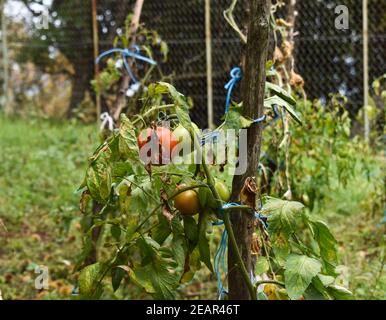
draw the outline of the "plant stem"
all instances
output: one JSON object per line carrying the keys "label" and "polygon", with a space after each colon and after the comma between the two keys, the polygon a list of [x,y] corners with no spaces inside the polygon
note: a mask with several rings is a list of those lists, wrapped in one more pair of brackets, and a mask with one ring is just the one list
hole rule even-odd
{"label": "plant stem", "polygon": [[255,287],[256,289],[262,284],[275,284],[280,286],[285,287],[285,284],[282,282],[274,280],[260,280],[262,281],[258,281],[255,283]]}
{"label": "plant stem", "polygon": [[[207,184],[196,184],[198,185],[194,185],[185,187],[179,189],[168,198],[168,200],[170,200],[174,198],[179,194],[186,191],[191,190],[198,188],[209,187]],[[161,208],[163,204],[161,202],[159,205],[152,210],[148,216],[146,216],[144,220],[136,227],[135,232],[136,232],[152,217],[155,213],[155,212]]]}
{"label": "plant stem", "polygon": [[[154,112],[155,111],[159,110],[166,109],[174,107],[174,104],[165,104],[167,105],[155,106],[151,107],[149,110],[144,113],[142,117],[144,118],[148,116]],[[141,120],[141,118],[138,118],[132,121],[133,126],[136,123]]]}
{"label": "plant stem", "polygon": [[253,211],[255,210],[251,207],[246,205],[237,205],[239,206],[235,206],[224,208],[222,209],[225,211],[238,210]]}
{"label": "plant stem", "polygon": [[[245,282],[248,288],[249,293],[252,300],[257,300],[256,291],[250,279],[250,277],[243,261],[239,250],[230,220],[229,215],[229,209],[233,209],[237,207],[236,206],[231,208],[225,208],[224,211],[224,219],[223,217],[224,224],[229,236],[229,241],[233,249],[236,254],[237,264],[241,272]],[[217,203],[217,204],[221,205],[222,201],[215,187],[215,182],[205,161],[205,156],[201,151],[202,161],[202,166],[204,170],[208,185]],[[189,132],[195,144],[195,148],[198,150],[202,150],[200,145],[195,137],[194,131],[190,127]],[[237,206],[244,210],[248,209],[249,211],[251,208],[247,206]]]}

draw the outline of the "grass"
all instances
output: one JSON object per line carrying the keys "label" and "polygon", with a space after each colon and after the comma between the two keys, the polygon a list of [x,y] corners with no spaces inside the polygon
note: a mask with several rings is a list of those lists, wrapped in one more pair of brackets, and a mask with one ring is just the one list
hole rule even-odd
{"label": "grass", "polygon": [[[82,180],[87,159],[97,140],[94,127],[71,124],[53,124],[46,121],[35,121],[11,120],[0,117],[0,224],[0,289],[4,299],[31,299],[68,297],[74,282],[72,271],[74,255],[80,246],[79,234],[75,231],[79,226],[78,194],[73,193]],[[35,290],[35,278],[40,274],[35,274],[36,265],[48,266],[50,287],[48,291]]]}
{"label": "grass", "polygon": [[339,184],[337,180],[333,180],[327,192],[328,196],[321,211],[323,218],[327,220],[332,228],[338,241],[341,263],[345,265],[342,269],[342,281],[348,285],[358,299],[386,299],[385,254],[385,223],[381,223],[384,215],[385,206],[384,201],[384,163],[384,158],[373,158],[365,168],[360,162],[356,166],[351,179],[345,185]]}
{"label": "grass", "polygon": [[[42,121],[9,120],[0,116],[0,289],[3,299],[68,299],[77,280],[72,272],[76,255],[81,245],[79,226],[80,215],[78,207],[79,196],[75,191],[83,177],[87,159],[98,142],[95,127],[78,125],[70,123],[53,123]],[[366,170],[359,164],[347,184],[341,185],[334,179],[329,187],[321,186],[326,189],[322,194],[329,194],[321,206],[315,208],[314,213],[327,220],[338,240],[341,264],[342,282],[347,283],[358,299],[386,299],[386,280],[384,274],[384,237],[385,225],[380,224],[384,210],[382,200],[383,194],[382,163],[385,159],[376,159]],[[195,280],[183,294],[188,294],[192,297],[213,298],[215,287],[214,279],[205,272]],[[35,279],[39,274],[35,273],[36,266],[48,266],[50,280],[48,290],[36,290]]]}

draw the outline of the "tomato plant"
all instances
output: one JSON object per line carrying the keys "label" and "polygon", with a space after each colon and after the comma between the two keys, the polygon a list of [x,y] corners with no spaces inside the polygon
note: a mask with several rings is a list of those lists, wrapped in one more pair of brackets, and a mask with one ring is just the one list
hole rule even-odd
{"label": "tomato plant", "polygon": [[[155,298],[173,299],[180,283],[189,281],[203,264],[213,272],[211,252],[207,233],[212,222],[222,218],[220,208],[229,198],[229,187],[223,183],[217,165],[169,164],[162,166],[148,166],[141,161],[139,150],[142,142],[136,140],[145,124],[121,115],[119,128],[114,130],[109,138],[98,147],[90,160],[84,183],[81,204],[86,209],[86,203],[92,199],[102,205],[102,210],[97,215],[86,210],[84,219],[93,222],[86,227],[84,252],[80,256],[78,267],[83,267],[79,279],[81,297],[99,297],[103,294],[104,278],[110,276],[115,291],[125,278]],[[335,285],[336,241],[324,223],[309,216],[301,203],[265,197],[261,212],[267,217],[268,229],[264,229],[261,223],[256,224],[258,260],[255,274],[267,273],[281,290],[280,296],[295,299],[318,296],[329,298],[348,296],[349,292]],[[143,106],[140,116],[148,123],[156,121],[158,116],[149,110],[165,109],[161,101],[172,100],[168,112],[178,117],[178,124],[190,132],[193,141],[195,133],[188,115],[188,100],[172,86],[166,83],[151,84],[143,100],[149,102]],[[95,226],[103,226],[105,236],[103,242],[109,248],[107,257],[93,265],[83,266],[83,262],[90,249],[90,237]],[[232,107],[222,127],[242,128],[240,107]],[[190,217],[198,211],[198,218]],[[256,288],[265,281],[256,282]],[[243,206],[248,211],[254,209]]]}

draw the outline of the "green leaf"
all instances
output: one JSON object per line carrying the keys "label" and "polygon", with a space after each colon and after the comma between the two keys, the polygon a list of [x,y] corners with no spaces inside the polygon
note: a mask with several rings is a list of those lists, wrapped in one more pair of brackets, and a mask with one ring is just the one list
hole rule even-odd
{"label": "green leaf", "polygon": [[121,227],[120,229],[119,225],[112,225],[111,228],[111,234],[113,238],[117,241],[120,241],[121,231]]}
{"label": "green leaf", "polygon": [[327,289],[328,293],[334,298],[338,300],[355,300],[355,298],[352,293],[352,292],[343,287],[336,285],[330,285]]}
{"label": "green leaf", "polygon": [[334,277],[321,274],[318,274],[317,276],[320,280],[322,284],[326,287],[334,283],[335,279]]}
{"label": "green leaf", "polygon": [[159,85],[163,87],[170,95],[173,100],[174,101],[176,114],[182,126],[186,128],[188,131],[193,130],[192,123],[191,125],[192,122],[189,115],[189,105],[187,100],[184,95],[177,91],[175,87],[168,83],[164,82],[159,82]]}
{"label": "green leaf", "polygon": [[80,272],[79,279],[79,291],[82,298],[97,299],[102,294],[102,290],[101,281],[105,268],[102,263],[98,262],[98,263],[93,264],[86,267]]}
{"label": "green leaf", "polygon": [[[198,241],[198,226],[194,218],[189,216],[185,216],[183,217],[184,225],[184,229],[186,237],[194,244],[196,244]],[[199,189],[203,189],[205,188],[201,188]]]}
{"label": "green leaf", "polygon": [[314,236],[315,239],[318,243],[321,257],[325,260],[329,262],[336,262],[337,258],[337,242],[326,224],[322,221],[312,221],[311,224],[313,228]]}
{"label": "green leaf", "polygon": [[200,254],[200,257],[201,261],[205,263],[205,264],[212,273],[213,271],[214,273],[213,268],[211,261],[209,243],[206,233],[207,231],[208,222],[207,224],[208,218],[208,214],[204,212],[203,212],[199,214],[199,220],[198,227],[199,231],[198,246]]}
{"label": "green leaf", "polygon": [[268,300],[267,296],[263,293],[265,292],[258,292],[257,295],[257,300]]}
{"label": "green leaf", "polygon": [[177,263],[174,256],[175,252],[172,249],[164,247],[160,247],[159,244],[149,237],[142,237],[137,242],[142,258],[141,266],[133,268],[133,272],[129,273],[133,280],[135,282],[145,289],[149,293],[154,294],[154,299],[174,299],[177,286],[178,288],[181,273],[176,270],[178,266],[178,261]]}
{"label": "green leaf", "polygon": [[317,290],[313,284],[312,282],[309,287],[306,290],[303,295],[306,301],[307,300],[326,300],[325,296],[318,290]]}
{"label": "green leaf", "polygon": [[114,292],[118,289],[122,281],[125,274],[125,272],[123,269],[119,268],[113,268],[111,271],[111,275],[112,285]]}
{"label": "green leaf", "polygon": [[290,105],[295,106],[296,104],[296,100],[285,90],[279,86],[269,82],[266,82],[265,85],[266,90],[269,90],[273,92],[278,96],[289,103]]}
{"label": "green leaf", "polygon": [[268,229],[271,234],[277,234],[282,233],[287,238],[291,233],[295,231],[298,222],[298,218],[301,218],[298,214],[305,206],[299,202],[282,200],[270,197],[268,197],[262,209],[262,213],[266,214],[268,217]]}
{"label": "green leaf", "polygon": [[322,265],[318,260],[308,257],[304,255],[291,254],[287,259],[285,266],[285,284],[289,297],[294,300],[299,299],[310,284],[312,280],[321,270]]}
{"label": "green leaf", "polygon": [[259,256],[256,262],[255,267],[255,274],[259,275],[264,273],[268,271],[269,269],[269,264],[267,258],[262,256]]}
{"label": "green leaf", "polygon": [[163,62],[166,62],[167,61],[167,57],[169,52],[169,49],[167,43],[165,41],[161,41],[160,46],[160,51],[163,56]]}
{"label": "green leaf", "polygon": [[301,125],[302,125],[302,122],[299,116],[289,103],[285,100],[276,95],[265,99],[264,102],[264,106],[268,108],[272,108],[274,106],[272,105],[277,105],[285,108],[285,109],[291,116],[291,117]]}
{"label": "green leaf", "polygon": [[247,128],[251,126],[253,122],[254,121],[243,116],[242,115],[242,104],[233,103],[226,114],[223,118],[224,122],[222,126],[224,130],[228,129],[232,129],[237,131],[243,128]]}

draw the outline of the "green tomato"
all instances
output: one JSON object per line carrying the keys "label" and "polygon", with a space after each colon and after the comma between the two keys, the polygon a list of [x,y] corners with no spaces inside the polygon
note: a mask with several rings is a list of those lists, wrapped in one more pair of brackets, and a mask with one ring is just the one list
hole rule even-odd
{"label": "green tomato", "polygon": [[[230,199],[230,192],[228,188],[224,182],[220,180],[216,179],[215,180],[215,188],[220,198],[223,202],[228,202]],[[208,195],[208,199],[207,202],[210,207],[214,209],[218,208],[218,205],[213,195],[211,193],[209,197]]]}
{"label": "green tomato", "polygon": [[[173,132],[173,135],[176,139],[178,141],[176,150],[173,154],[173,158],[179,156],[182,149],[185,154],[183,158],[182,158],[184,163],[194,163],[194,156],[192,155],[196,154],[191,152],[194,150],[194,144],[192,140],[188,130],[184,128],[180,123],[175,129]],[[194,130],[197,134],[200,134],[200,130],[195,123],[191,123]]]}
{"label": "green tomato", "polygon": [[215,186],[216,190],[220,197],[224,202],[228,202],[229,200],[231,195],[229,190],[225,183],[223,181],[219,180],[216,179],[215,184]]}

